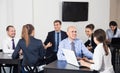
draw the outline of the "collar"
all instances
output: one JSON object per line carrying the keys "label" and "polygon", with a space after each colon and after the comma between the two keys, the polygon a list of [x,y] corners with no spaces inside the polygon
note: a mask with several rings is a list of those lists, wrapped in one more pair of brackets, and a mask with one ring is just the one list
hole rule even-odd
{"label": "collar", "polygon": [[74,44],[77,39],[75,39],[72,41],[69,39],[71,38],[67,38],[69,43],[74,42]]}
{"label": "collar", "polygon": [[12,39],[15,39],[8,36],[7,37],[10,42]]}
{"label": "collar", "polygon": [[[55,31],[55,33],[58,33],[58,31]],[[61,31],[60,29],[59,34]]]}

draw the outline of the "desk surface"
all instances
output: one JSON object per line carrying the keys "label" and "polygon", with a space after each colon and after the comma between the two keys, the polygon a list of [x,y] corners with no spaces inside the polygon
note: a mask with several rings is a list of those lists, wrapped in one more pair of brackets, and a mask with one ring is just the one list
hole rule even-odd
{"label": "desk surface", "polygon": [[13,60],[11,56],[9,55],[11,54],[7,54],[0,52],[0,64],[18,64],[20,60],[19,59],[15,59]]}
{"label": "desk surface", "polygon": [[[11,55],[10,54],[6,54],[2,52],[0,52],[0,65],[7,64],[13,65],[17,65],[18,69],[18,73],[20,73],[20,67],[21,69],[20,64],[20,59],[12,59]],[[1,72],[0,71],[0,73],[1,73]]]}
{"label": "desk surface", "polygon": [[74,71],[72,70],[76,71],[74,70],[79,71],[83,71],[92,72],[93,70],[88,69],[90,68],[80,68],[70,64],[66,63],[66,61],[55,61],[51,63],[46,66],[45,65],[45,69],[57,69],[62,70],[60,69],[65,70],[71,70]]}

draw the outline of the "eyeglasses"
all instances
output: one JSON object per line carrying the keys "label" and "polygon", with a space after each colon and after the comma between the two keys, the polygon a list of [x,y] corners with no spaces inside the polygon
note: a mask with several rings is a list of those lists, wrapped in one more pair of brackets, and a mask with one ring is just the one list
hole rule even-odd
{"label": "eyeglasses", "polygon": [[77,33],[77,31],[70,31],[73,33]]}

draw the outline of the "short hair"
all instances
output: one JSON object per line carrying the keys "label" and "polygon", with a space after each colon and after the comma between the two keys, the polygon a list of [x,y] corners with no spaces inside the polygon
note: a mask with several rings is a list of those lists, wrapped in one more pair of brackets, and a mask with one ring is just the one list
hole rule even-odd
{"label": "short hair", "polygon": [[93,24],[89,24],[84,28],[90,28],[88,29],[94,30],[95,26]]}
{"label": "short hair", "polygon": [[117,26],[117,22],[113,21],[112,20],[109,24],[109,26]]}
{"label": "short hair", "polygon": [[9,30],[10,27],[14,28],[14,26],[12,25],[10,25],[6,27],[6,31],[10,31]]}
{"label": "short hair", "polygon": [[61,26],[62,22],[59,20],[55,20],[54,23],[55,23],[59,22]]}

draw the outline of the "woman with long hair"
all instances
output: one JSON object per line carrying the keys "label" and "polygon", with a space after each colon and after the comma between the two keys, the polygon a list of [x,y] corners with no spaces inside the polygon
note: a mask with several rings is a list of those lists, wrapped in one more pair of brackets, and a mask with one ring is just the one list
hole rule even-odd
{"label": "woman with long hair", "polygon": [[[80,62],[82,66],[86,66],[90,68],[91,69],[98,71],[100,72],[98,73],[114,73],[113,67],[111,61],[111,54],[110,50],[107,45],[106,42],[106,35],[105,31],[101,29],[97,29],[94,33],[93,35],[94,39],[94,41],[97,45],[94,52],[93,56],[93,60],[88,60],[86,59],[80,60]],[[89,62],[86,62],[87,61]]]}
{"label": "woman with long hair", "polygon": [[27,66],[38,66],[44,64],[44,60],[43,62],[45,54],[45,49],[44,48],[41,40],[34,38],[34,28],[32,24],[27,24],[23,26],[22,31],[21,38],[18,43],[16,49],[15,47],[15,51],[13,53],[12,58],[15,59],[19,58],[19,54],[20,50],[22,50],[23,56],[22,66],[24,67]]}
{"label": "woman with long hair", "polygon": [[114,38],[115,38],[119,37],[120,39],[120,29],[118,27],[117,22],[113,21],[112,20],[109,24],[110,29],[107,29],[106,33],[107,37],[107,42],[108,44],[111,43],[111,39]]}
{"label": "woman with long hair", "polygon": [[85,45],[88,49],[89,50],[93,53],[94,53],[94,48],[95,50],[96,45],[93,39],[93,35],[94,29],[95,26],[92,24],[88,24],[85,28],[85,32],[88,37],[88,40],[84,43]]}

